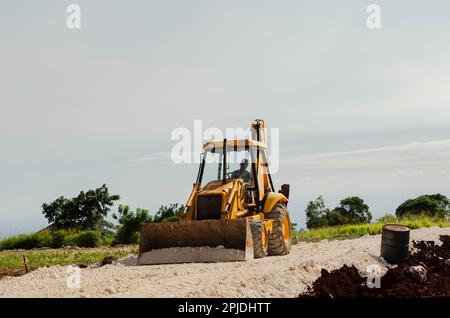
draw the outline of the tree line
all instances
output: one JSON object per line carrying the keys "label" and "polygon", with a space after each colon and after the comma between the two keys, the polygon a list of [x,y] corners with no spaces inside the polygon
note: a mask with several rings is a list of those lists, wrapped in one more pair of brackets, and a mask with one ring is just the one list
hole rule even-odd
{"label": "tree line", "polygon": [[137,208],[134,212],[128,205],[119,205],[117,212],[112,213],[112,217],[119,223],[115,225],[106,219],[115,201],[120,200],[120,196],[109,193],[108,187],[105,184],[95,190],[81,191],[76,197],[68,198],[62,196],[50,203],[42,203],[43,213],[50,225],[47,230],[54,231],[99,231],[105,235],[114,235],[116,244],[123,244],[136,243],[139,239],[139,229],[141,223],[176,221],[184,210],[184,206],[177,203],[161,206],[153,216],[148,209]]}
{"label": "tree line", "polygon": [[[351,224],[359,224],[370,223],[372,220],[372,214],[368,206],[362,198],[355,196],[346,198],[340,201],[339,205],[332,209],[326,207],[323,197],[320,196],[314,200],[309,202],[306,209],[306,224],[308,229],[315,228]],[[450,201],[444,194],[428,194],[407,200],[399,205],[395,212],[396,217],[401,218],[411,215],[426,215],[431,217],[446,218],[450,217]]]}
{"label": "tree line", "polygon": [[[49,230],[90,231],[99,231],[106,235],[114,236],[114,242],[118,244],[136,243],[139,239],[139,228],[142,223],[177,221],[184,210],[184,206],[177,203],[159,207],[157,212],[152,215],[149,210],[141,208],[133,210],[127,205],[119,205],[117,212],[112,213],[112,218],[116,220],[117,224],[110,223],[107,218],[115,201],[120,199],[119,195],[109,193],[109,188],[105,184],[96,189],[80,192],[77,197],[69,198],[62,196],[51,202],[42,204],[43,213],[50,224]],[[331,209],[326,207],[324,197],[320,196],[314,200],[309,202],[306,209],[306,224],[308,229],[315,228],[348,224],[363,224],[372,222],[372,214],[369,207],[362,198],[355,196],[342,199],[336,207]],[[407,200],[398,206],[395,213],[397,217],[401,218],[407,215],[425,214],[434,217],[447,218],[450,214],[450,202],[446,195],[439,194],[424,195]]]}

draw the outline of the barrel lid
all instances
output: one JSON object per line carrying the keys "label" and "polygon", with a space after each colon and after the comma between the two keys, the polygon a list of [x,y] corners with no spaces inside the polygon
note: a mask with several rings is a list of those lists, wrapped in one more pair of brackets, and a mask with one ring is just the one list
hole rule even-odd
{"label": "barrel lid", "polygon": [[411,230],[407,227],[397,224],[387,224],[383,226],[383,229],[386,230],[396,232],[407,232]]}

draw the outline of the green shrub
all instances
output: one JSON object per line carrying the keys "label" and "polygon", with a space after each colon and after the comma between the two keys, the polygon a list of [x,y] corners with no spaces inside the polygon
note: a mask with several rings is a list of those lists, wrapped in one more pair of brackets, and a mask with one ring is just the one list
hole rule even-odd
{"label": "green shrub", "polygon": [[139,239],[139,233],[140,227],[142,223],[149,223],[153,221],[153,220],[148,210],[138,208],[136,211],[132,211],[127,205],[119,205],[118,212],[113,214],[114,219],[118,220],[117,231],[115,238],[115,244],[128,244],[137,243]]}
{"label": "green shrub", "polygon": [[64,241],[67,234],[65,231],[61,230],[58,230],[51,233],[52,241],[50,247],[55,248],[60,248],[64,246]]}
{"label": "green shrub", "polygon": [[450,215],[450,200],[444,195],[438,193],[436,194],[432,194],[422,195],[413,199],[407,200],[400,205],[396,210],[396,215],[400,217],[412,215],[421,215],[425,214],[431,217],[436,217],[445,218]]}
{"label": "green shrub", "polygon": [[96,247],[102,245],[112,246],[115,237],[109,236],[102,236],[100,231],[69,232],[64,230],[58,230],[51,233],[45,232],[30,234],[23,234],[14,236],[0,241],[0,250],[28,249],[39,248],[60,248],[65,246]]}
{"label": "green shrub", "polygon": [[79,233],[77,238],[76,239],[77,246],[82,247],[96,247],[100,245],[101,241],[101,232],[99,231],[84,231]]}
{"label": "green shrub", "polygon": [[29,235],[27,235],[21,234],[23,235],[18,235],[10,237],[1,241],[0,242],[0,250],[9,250],[16,249],[19,247],[18,246],[22,245]]}
{"label": "green shrub", "polygon": [[36,233],[31,235],[35,238],[34,239],[36,244],[36,246],[31,248],[38,248],[51,247],[53,240],[52,235],[46,232],[42,233]]}
{"label": "green shrub", "polygon": [[27,249],[46,247],[50,247],[52,242],[52,238],[50,234],[46,233],[37,233],[33,234],[22,234],[11,237],[0,241],[0,250]]}
{"label": "green shrub", "polygon": [[411,229],[415,229],[434,226],[445,227],[450,227],[450,223],[448,219],[437,217],[432,217],[423,214],[421,215],[410,215],[399,218],[392,215],[386,215],[379,218],[376,223],[355,225],[345,225],[330,227],[315,228],[301,233],[295,233],[295,239],[301,241],[319,241],[325,239],[341,239],[359,237],[359,236],[380,234],[383,225],[389,223],[394,223],[401,224]]}
{"label": "green shrub", "polygon": [[115,242],[115,238],[112,236],[104,236],[103,238],[102,236],[101,242],[101,246],[113,246]]}
{"label": "green shrub", "polygon": [[137,231],[137,232],[132,233],[131,239],[131,243],[132,242],[136,243],[139,242],[140,236],[140,232]]}
{"label": "green shrub", "polygon": [[185,208],[183,204],[175,203],[173,204],[169,204],[169,206],[161,206],[158,210],[154,217],[154,221],[155,223],[164,222],[169,222],[178,221]]}
{"label": "green shrub", "polygon": [[66,234],[63,241],[63,246],[77,246],[78,233],[71,233],[70,234]]}
{"label": "green shrub", "polygon": [[385,214],[387,215],[382,216],[377,219],[377,223],[389,224],[397,223],[399,222],[398,218],[394,215],[390,214]]}

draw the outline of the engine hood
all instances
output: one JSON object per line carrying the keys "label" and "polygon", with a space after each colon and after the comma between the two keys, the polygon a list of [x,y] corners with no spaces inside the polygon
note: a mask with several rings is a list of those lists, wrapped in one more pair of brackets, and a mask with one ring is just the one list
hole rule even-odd
{"label": "engine hood", "polygon": [[243,182],[238,179],[229,179],[225,184],[220,180],[212,181],[208,183],[200,190],[199,194],[202,195],[206,194],[229,193],[233,188],[234,187],[236,182]]}

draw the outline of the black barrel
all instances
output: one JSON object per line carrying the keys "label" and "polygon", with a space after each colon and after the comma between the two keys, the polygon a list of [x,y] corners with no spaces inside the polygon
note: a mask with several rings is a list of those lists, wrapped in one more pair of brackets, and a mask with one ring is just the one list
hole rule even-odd
{"label": "black barrel", "polygon": [[385,224],[382,229],[381,250],[381,255],[388,263],[393,264],[397,264],[403,261],[408,259],[409,255],[409,249],[410,229],[404,226],[396,224]]}

